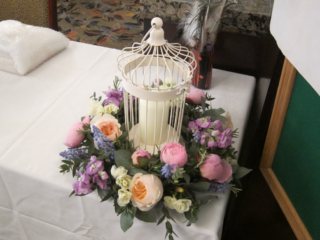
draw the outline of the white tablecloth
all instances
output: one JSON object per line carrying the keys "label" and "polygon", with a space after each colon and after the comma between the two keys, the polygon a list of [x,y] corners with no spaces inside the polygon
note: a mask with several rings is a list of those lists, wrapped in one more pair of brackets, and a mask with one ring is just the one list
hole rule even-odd
{"label": "white tablecloth", "polygon": [[[111,85],[115,75],[122,77],[117,67],[116,58],[121,51],[79,43],[71,42],[68,48],[52,58],[25,76],[20,76],[0,71],[0,198],[0,240],[10,240],[30,239],[34,240],[87,239],[106,239],[110,240],[125,239],[164,239],[165,229],[164,223],[156,227],[155,224],[141,222],[136,219],[132,228],[125,233],[120,229],[119,219],[116,215],[111,201],[100,203],[98,195],[94,193],[84,197],[68,197],[72,189],[72,184],[75,180],[68,174],[64,175],[58,172],[61,161],[60,152],[67,149],[62,143],[68,130],[74,122],[79,121],[81,116],[87,115],[87,106],[89,98],[94,91],[100,94]],[[235,127],[239,128],[240,136],[235,144],[236,148],[240,148],[251,104],[255,82],[253,77],[213,69],[213,82],[209,92],[216,98],[212,103],[212,107],[221,107],[229,111],[232,117]],[[223,219],[229,194],[219,194],[219,198],[202,207],[199,221],[190,227],[185,227],[183,215],[174,214],[178,223],[172,226],[180,239],[219,239],[221,234]]]}

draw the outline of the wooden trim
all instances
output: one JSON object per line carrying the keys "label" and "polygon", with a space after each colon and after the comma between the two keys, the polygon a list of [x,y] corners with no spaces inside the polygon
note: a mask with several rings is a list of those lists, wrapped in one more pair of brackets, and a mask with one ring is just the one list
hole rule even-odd
{"label": "wooden trim", "polygon": [[49,18],[49,26],[50,28],[55,30],[58,31],[57,13],[57,1],[55,0],[48,0]]}
{"label": "wooden trim", "polygon": [[296,236],[300,240],[313,240],[306,228],[278,179],[272,169],[272,165],[281,133],[289,103],[297,72],[294,66],[286,59],[285,59],[279,85],[271,118],[260,164],[260,169],[282,210]]}
{"label": "wooden trim", "polygon": [[294,207],[289,198],[282,187],[276,176],[271,168],[261,168],[261,171],[264,176],[266,180],[281,208],[288,221],[296,236],[298,240],[312,240],[312,238],[309,233]]}
{"label": "wooden trim", "polygon": [[285,59],[283,68],[278,89],[272,114],[267,135],[261,161],[260,163],[260,167],[265,168],[271,168],[277,147],[281,132],[284,121],[289,103],[297,71],[291,63],[286,59]]}

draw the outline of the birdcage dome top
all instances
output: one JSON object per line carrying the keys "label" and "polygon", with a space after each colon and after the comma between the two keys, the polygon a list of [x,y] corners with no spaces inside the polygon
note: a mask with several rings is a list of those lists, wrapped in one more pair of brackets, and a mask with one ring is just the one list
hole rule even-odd
{"label": "birdcage dome top", "polygon": [[142,90],[149,92],[150,98],[149,100],[153,100],[151,94],[162,93],[166,93],[170,99],[174,98],[174,95],[185,91],[189,91],[191,81],[196,64],[193,53],[186,48],[177,43],[168,43],[164,38],[164,32],[162,28],[163,23],[160,18],[154,18],[151,22],[152,26],[140,43],[134,43],[132,47],[128,47],[124,48],[118,58],[118,67],[122,74],[125,80],[123,83],[123,88],[129,88],[137,94]]}

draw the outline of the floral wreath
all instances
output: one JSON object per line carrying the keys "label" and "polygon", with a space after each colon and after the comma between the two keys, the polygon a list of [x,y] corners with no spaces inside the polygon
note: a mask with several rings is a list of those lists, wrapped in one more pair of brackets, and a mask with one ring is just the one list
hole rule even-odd
{"label": "floral wreath", "polygon": [[[103,100],[94,93],[90,98],[89,109],[89,115],[82,118],[80,122],[75,123],[68,132],[64,143],[69,149],[59,153],[64,159],[60,168],[62,173],[71,172],[73,176],[77,176],[77,181],[73,183],[73,190],[70,196],[83,196],[91,193],[96,190],[103,202],[113,197],[115,211],[120,217],[120,227],[125,233],[133,224],[134,218],[147,222],[157,222],[157,226],[166,219],[166,236],[171,240],[175,234],[171,222],[175,222],[168,209],[172,209],[185,215],[188,227],[197,221],[201,206],[218,197],[214,194],[231,189],[236,195],[241,189],[236,186],[240,184],[239,179],[247,174],[250,170],[239,166],[236,159],[236,152],[232,145],[233,141],[238,135],[237,130],[232,130],[233,126],[230,115],[222,109],[212,109],[207,102],[214,99],[199,89],[193,88],[187,95],[181,132],[181,136],[185,146],[175,142],[167,143],[155,154],[151,155],[148,151],[134,148],[132,141],[128,140],[128,133],[125,129],[124,120],[124,101],[123,92],[120,88],[120,79],[115,77],[113,89],[103,92],[107,98]],[[163,216],[157,221],[155,207],[162,207]],[[195,192],[203,192],[196,196]],[[160,80],[160,85],[166,83]]]}

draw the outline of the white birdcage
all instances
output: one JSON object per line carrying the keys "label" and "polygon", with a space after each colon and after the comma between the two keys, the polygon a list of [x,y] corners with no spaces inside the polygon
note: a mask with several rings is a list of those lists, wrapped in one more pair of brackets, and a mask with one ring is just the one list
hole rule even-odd
{"label": "white birdcage", "polygon": [[[126,129],[129,133],[128,138],[133,141],[135,147],[148,150],[151,153],[155,153],[156,146],[160,148],[169,142],[179,142],[184,110],[186,94],[190,89],[190,84],[196,64],[193,54],[186,48],[177,43],[173,44],[168,43],[164,38],[164,32],[162,28],[163,23],[160,18],[153,18],[151,22],[152,26],[140,43],[134,43],[132,47],[128,47],[124,48],[118,58],[118,67],[125,79],[122,83],[124,96],[125,125]],[[149,35],[149,39],[145,40]]]}

